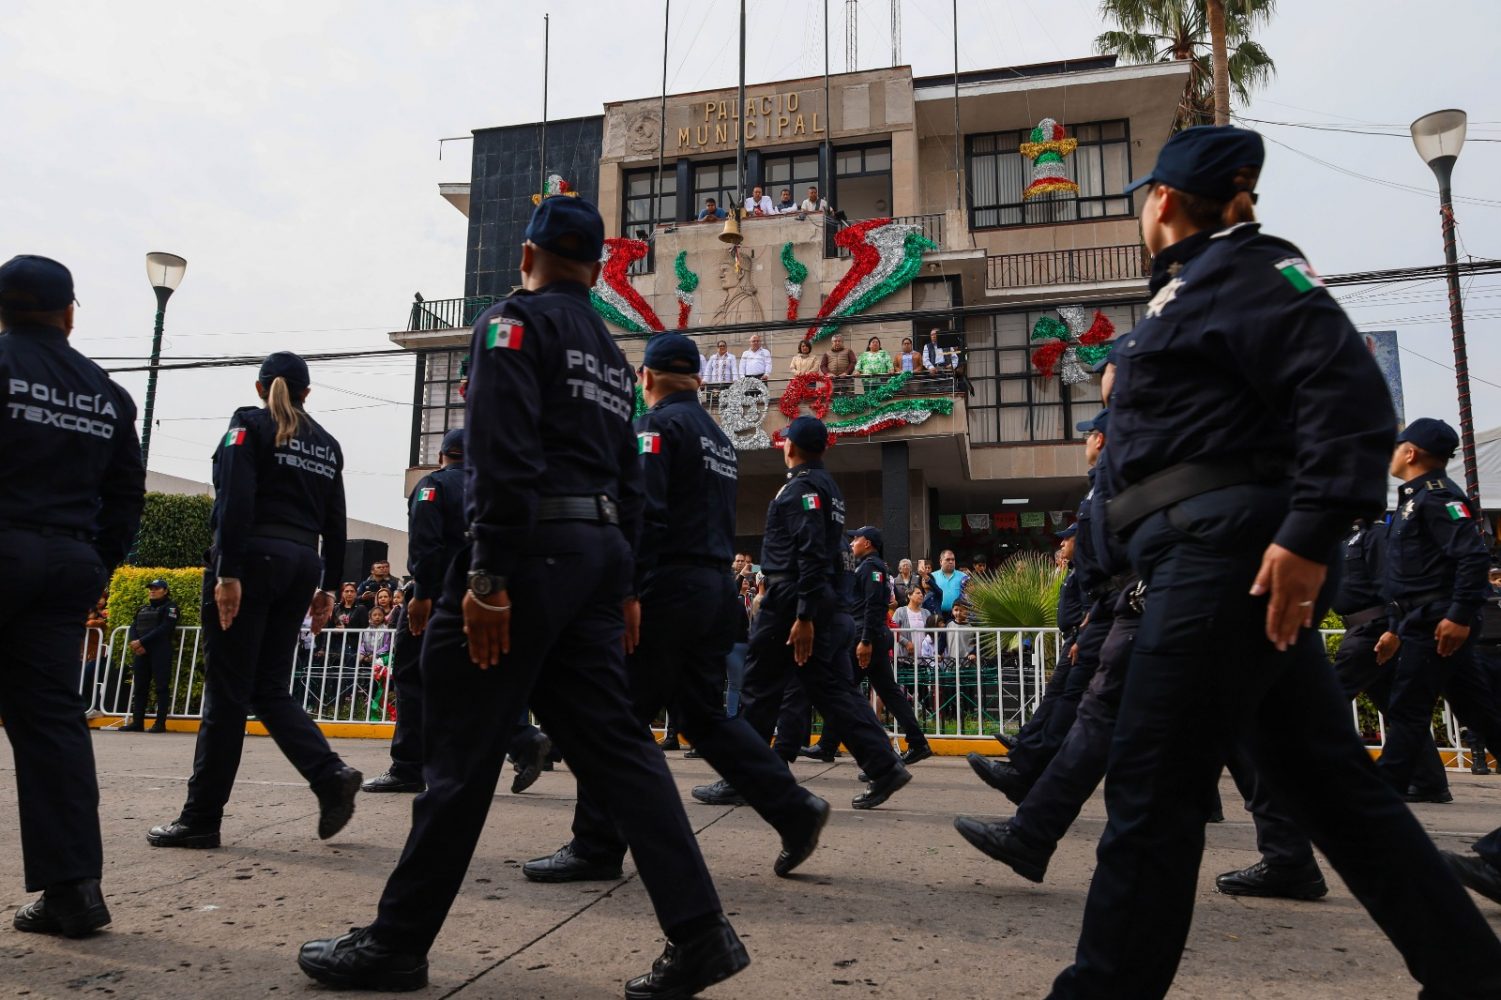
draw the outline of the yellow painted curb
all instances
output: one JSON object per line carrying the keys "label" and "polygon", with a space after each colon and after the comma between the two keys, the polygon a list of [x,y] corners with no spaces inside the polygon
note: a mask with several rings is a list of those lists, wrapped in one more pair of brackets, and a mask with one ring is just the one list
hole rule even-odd
{"label": "yellow painted curb", "polygon": [[[318,726],[325,736],[331,738],[361,738],[390,740],[394,731],[392,724],[350,722],[346,723],[319,722]],[[196,733],[201,725],[197,719],[167,719],[168,732]],[[88,721],[89,728],[100,729],[116,727],[125,721],[126,716],[105,716]],[[251,719],[246,725],[247,735],[262,736],[269,735],[263,724]]]}

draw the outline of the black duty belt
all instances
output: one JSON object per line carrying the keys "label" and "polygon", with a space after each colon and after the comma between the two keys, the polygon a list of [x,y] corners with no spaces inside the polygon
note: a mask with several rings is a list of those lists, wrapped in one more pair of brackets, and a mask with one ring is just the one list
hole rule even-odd
{"label": "black duty belt", "polygon": [[1281,457],[1267,453],[1245,453],[1221,459],[1180,463],[1146,477],[1106,503],[1107,526],[1113,535],[1123,537],[1149,515],[1189,498],[1227,487],[1257,483],[1275,483],[1287,478],[1287,464]]}
{"label": "black duty belt", "polygon": [[618,505],[615,500],[605,495],[591,496],[553,496],[541,497],[537,502],[537,521],[581,521],[612,525],[620,525]]}
{"label": "black duty belt", "polygon": [[1424,606],[1442,601],[1447,602],[1453,599],[1449,591],[1435,590],[1408,597],[1401,598],[1393,602],[1399,615],[1404,616]]}
{"label": "black duty belt", "polygon": [[317,532],[285,525],[255,524],[249,532],[250,537],[257,537],[289,541],[317,549],[319,542],[319,536]]}
{"label": "black duty belt", "polygon": [[1390,607],[1386,605],[1379,605],[1351,614],[1341,616],[1347,630],[1356,628],[1385,617],[1388,613]]}
{"label": "black duty belt", "polygon": [[691,567],[717,569],[729,573],[732,561],[710,556],[699,556],[687,554],[675,555],[665,555],[658,560],[658,565],[665,566]]}
{"label": "black duty belt", "polygon": [[0,530],[10,530],[21,531],[48,537],[65,537],[85,542],[92,543],[93,537],[92,533],[86,530],[34,523],[10,521],[2,521],[0,525]]}

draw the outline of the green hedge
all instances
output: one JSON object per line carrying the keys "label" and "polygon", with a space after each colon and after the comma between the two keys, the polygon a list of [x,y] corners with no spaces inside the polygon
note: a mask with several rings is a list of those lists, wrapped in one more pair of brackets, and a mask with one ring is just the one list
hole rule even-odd
{"label": "green hedge", "polygon": [[211,497],[200,495],[180,495],[151,492],[146,494],[140,530],[131,564],[144,567],[201,567],[204,562],[204,553],[211,543],[210,517],[213,501]]}
{"label": "green hedge", "polygon": [[[159,577],[168,583],[171,598],[179,607],[178,631],[173,638],[172,662],[175,670],[185,638],[189,652],[193,652],[193,638],[183,634],[182,629],[199,626],[201,622],[201,606],[202,568],[175,568],[121,565],[115,572],[109,584],[108,596],[109,626],[105,637],[107,641],[117,628],[131,624],[137,611],[149,601],[148,583]],[[180,690],[171,710],[176,713],[185,713],[190,698],[195,704],[201,695],[205,647],[199,640],[196,656],[191,664],[194,671],[194,680],[187,690]],[[111,646],[115,668],[126,671],[126,679],[119,689],[119,705],[104,705],[107,711],[128,706],[129,670],[133,658],[123,639]],[[105,696],[114,699],[115,686],[112,681]],[[185,672],[191,665],[185,657],[181,665]],[[154,712],[154,702],[147,712]]]}

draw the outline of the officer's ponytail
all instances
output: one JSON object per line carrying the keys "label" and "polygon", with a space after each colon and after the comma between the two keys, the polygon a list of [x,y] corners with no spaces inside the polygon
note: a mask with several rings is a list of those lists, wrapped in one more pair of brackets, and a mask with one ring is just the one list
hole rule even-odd
{"label": "officer's ponytail", "polygon": [[275,420],[277,429],[274,443],[279,447],[286,445],[299,430],[304,416],[301,399],[295,399],[284,377],[278,376],[272,380],[265,397],[267,408]]}
{"label": "officer's ponytail", "polygon": [[1199,195],[1176,191],[1177,198],[1183,212],[1197,230],[1217,230],[1243,223],[1256,221],[1253,191],[1259,177],[1259,168],[1244,167],[1237,170],[1232,182],[1237,192],[1228,202]]}

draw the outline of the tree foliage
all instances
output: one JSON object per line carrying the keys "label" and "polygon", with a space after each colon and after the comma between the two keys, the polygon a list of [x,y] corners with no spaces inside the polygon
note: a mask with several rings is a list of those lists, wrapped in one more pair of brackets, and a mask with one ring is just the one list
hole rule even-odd
{"label": "tree foliage", "polygon": [[206,552],[212,541],[209,519],[213,501],[210,497],[202,495],[181,495],[152,492],[146,494],[139,537],[131,563],[136,566],[179,568],[204,566]]}

